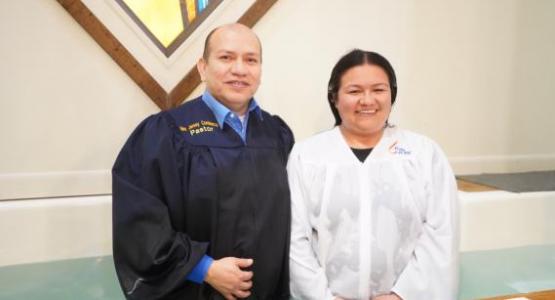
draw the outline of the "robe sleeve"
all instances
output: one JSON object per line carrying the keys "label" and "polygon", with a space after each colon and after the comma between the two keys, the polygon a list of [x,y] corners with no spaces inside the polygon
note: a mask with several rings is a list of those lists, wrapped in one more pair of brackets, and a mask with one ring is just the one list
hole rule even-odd
{"label": "robe sleeve", "polygon": [[[279,117],[279,116],[275,115],[271,117],[279,129],[279,134],[280,148],[284,166],[287,162],[290,153],[294,143],[294,137],[293,133],[288,125]],[[280,258],[283,262],[283,266],[277,286],[277,290],[281,291],[281,295],[287,295],[287,298],[289,298],[290,292],[290,273],[289,256],[288,258],[289,251],[285,251],[284,255]],[[290,249],[290,243],[291,232],[289,227],[291,222],[291,215],[288,215],[287,226],[287,235],[286,240],[288,244],[286,245],[286,249]]]}
{"label": "robe sleeve", "polygon": [[315,300],[335,299],[329,288],[327,278],[323,268],[321,266],[312,247],[312,227],[309,220],[309,214],[307,206],[307,194],[305,190],[307,187],[303,185],[303,180],[302,167],[299,158],[294,147],[287,166],[292,205],[292,221],[290,251],[290,286],[292,299]]}
{"label": "robe sleeve", "polygon": [[456,299],[458,288],[458,256],[459,226],[458,221],[459,207],[457,189],[455,178],[447,160],[444,154],[436,144],[431,141],[431,164],[423,167],[427,184],[426,189],[427,204],[425,208],[423,230],[407,266],[400,275],[392,290],[404,300],[417,299]]}
{"label": "robe sleeve", "polygon": [[207,244],[191,240],[187,234],[176,230],[173,224],[168,203],[177,203],[184,200],[183,173],[178,170],[187,169],[175,145],[175,132],[162,113],[150,117],[143,121],[132,134],[119,154],[112,171],[113,207],[113,253],[116,270],[120,284],[127,299],[167,299],[168,295],[193,283],[185,280],[186,276],[196,265],[206,252]]}
{"label": "robe sleeve", "polygon": [[279,134],[285,157],[286,161],[289,155],[294,144],[294,137],[293,133],[288,125],[279,116],[275,115],[273,117],[274,121],[278,124],[279,130]]}

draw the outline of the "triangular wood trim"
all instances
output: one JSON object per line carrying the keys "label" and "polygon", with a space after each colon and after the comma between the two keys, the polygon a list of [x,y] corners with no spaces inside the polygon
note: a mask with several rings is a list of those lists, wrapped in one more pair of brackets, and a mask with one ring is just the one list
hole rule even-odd
{"label": "triangular wood trim", "polygon": [[[194,65],[191,69],[175,87],[171,92],[167,93],[148,72],[117,39],[92,13],[80,0],[57,0],[64,8],[85,30],[112,58],[128,75],[150,98],[161,110],[169,109],[177,106],[182,103],[201,82],[199,75]],[[271,7],[277,0],[257,0],[250,7],[239,19],[238,22],[252,28]]]}

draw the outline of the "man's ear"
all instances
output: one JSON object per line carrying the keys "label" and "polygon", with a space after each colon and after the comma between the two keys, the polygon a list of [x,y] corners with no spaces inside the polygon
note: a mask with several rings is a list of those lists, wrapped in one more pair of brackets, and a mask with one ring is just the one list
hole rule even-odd
{"label": "man's ear", "polygon": [[197,70],[199,73],[202,81],[205,81],[205,77],[206,61],[205,62],[204,58],[200,58],[197,62],[196,67],[197,65]]}

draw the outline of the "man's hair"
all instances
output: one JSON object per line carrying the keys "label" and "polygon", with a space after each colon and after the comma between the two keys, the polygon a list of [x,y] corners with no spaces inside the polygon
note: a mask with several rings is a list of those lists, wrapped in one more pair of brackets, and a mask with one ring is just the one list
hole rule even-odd
{"label": "man's hair", "polygon": [[[226,25],[221,25],[223,26],[219,26],[211,30],[207,36],[204,43],[203,55],[202,56],[205,61],[208,61],[208,58],[210,54],[211,49],[210,48],[210,41],[214,33],[218,30],[225,26]],[[260,51],[260,55],[262,56],[262,46],[260,40],[256,34],[255,35],[255,36],[258,42]]]}
{"label": "man's hair", "polygon": [[205,40],[203,54],[202,56],[205,61],[207,61],[210,53],[209,44],[210,40],[212,36],[221,26],[219,27],[217,27],[210,31]]}

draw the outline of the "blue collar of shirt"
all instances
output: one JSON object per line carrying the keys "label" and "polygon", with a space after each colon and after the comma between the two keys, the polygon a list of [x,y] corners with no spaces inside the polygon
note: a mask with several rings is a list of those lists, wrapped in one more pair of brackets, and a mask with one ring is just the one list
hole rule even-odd
{"label": "blue collar of shirt", "polygon": [[[204,102],[210,109],[213,113],[220,128],[223,128],[224,123],[226,119],[233,112],[218,101],[207,91],[205,91],[202,96],[202,99]],[[262,120],[262,113],[260,108],[254,98],[249,102],[249,108],[248,106],[247,114],[254,110],[260,120]]]}

